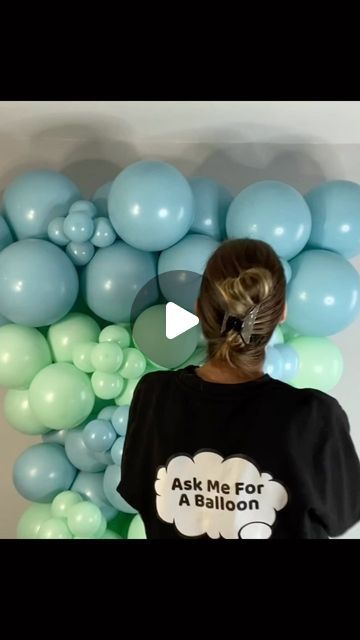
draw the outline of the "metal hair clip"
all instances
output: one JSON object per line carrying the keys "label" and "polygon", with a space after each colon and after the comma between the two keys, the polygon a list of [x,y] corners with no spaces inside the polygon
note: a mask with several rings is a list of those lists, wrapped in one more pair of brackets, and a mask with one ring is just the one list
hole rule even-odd
{"label": "metal hair clip", "polygon": [[260,308],[260,304],[253,307],[242,319],[236,316],[232,316],[226,312],[222,323],[221,330],[221,335],[225,334],[231,330],[237,331],[241,336],[243,340],[246,344],[249,344],[255,322]]}

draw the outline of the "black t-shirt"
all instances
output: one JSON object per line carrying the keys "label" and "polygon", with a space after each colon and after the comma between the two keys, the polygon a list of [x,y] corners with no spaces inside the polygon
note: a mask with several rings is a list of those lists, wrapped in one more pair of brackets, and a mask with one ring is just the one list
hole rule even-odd
{"label": "black t-shirt", "polygon": [[203,381],[196,373],[194,365],[178,371],[163,371],[146,374],[137,385],[131,406],[121,468],[121,480],[118,490],[126,501],[141,513],[148,539],[174,538],[231,539],[262,538],[323,538],[339,536],[360,519],[360,464],[351,437],[347,415],[336,400],[326,393],[309,388],[297,389],[266,374],[257,379],[237,384],[222,384]]}

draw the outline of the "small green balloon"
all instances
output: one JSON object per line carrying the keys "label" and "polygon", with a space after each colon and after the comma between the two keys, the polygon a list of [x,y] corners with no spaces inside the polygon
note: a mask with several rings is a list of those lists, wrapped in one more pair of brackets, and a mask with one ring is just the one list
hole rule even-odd
{"label": "small green balloon", "polygon": [[116,373],[108,373],[99,371],[95,371],[91,378],[91,382],[93,390],[97,397],[102,399],[107,400],[115,399],[121,392],[123,388],[124,384],[124,380],[120,374]]}
{"label": "small green balloon", "polygon": [[52,325],[48,331],[48,339],[55,361],[60,362],[73,362],[73,349],[76,344],[86,342],[97,342],[100,332],[100,327],[94,319],[84,314],[78,313],[70,313],[60,321]]}
{"label": "small green balloon", "polygon": [[40,539],[72,539],[72,535],[66,523],[63,519],[57,518],[50,518],[42,523],[40,526],[37,537]]}
{"label": "small green balloon", "polygon": [[146,539],[146,534],[144,525],[143,521],[140,516],[141,515],[135,515],[135,516],[131,522],[129,528],[127,538],[130,539]]}
{"label": "small green balloon", "polygon": [[58,494],[54,499],[51,506],[51,511],[53,518],[67,518],[70,507],[83,501],[82,496],[78,493],[74,491],[64,491]]}
{"label": "small green balloon", "polygon": [[119,370],[122,364],[124,356],[122,348],[116,342],[103,342],[96,345],[93,349],[91,355],[91,360],[94,370],[107,373],[114,373]]}
{"label": "small green balloon", "polygon": [[113,531],[107,528],[103,536],[102,535],[102,539],[122,539],[120,535]]}
{"label": "small green balloon", "polygon": [[18,431],[30,435],[40,435],[48,432],[49,428],[44,426],[38,419],[33,412],[30,406],[29,397],[29,391],[25,390],[9,389],[6,393],[4,399],[4,415],[9,424]]}
{"label": "small green balloon", "polygon": [[80,370],[87,373],[92,373],[95,369],[92,363],[91,355],[93,350],[98,344],[94,342],[86,342],[84,343],[80,343],[74,346],[72,354],[73,354],[72,359],[74,365]]}
{"label": "small green balloon", "polygon": [[96,535],[103,523],[103,517],[100,509],[95,504],[85,501],[84,502],[76,504],[69,508],[67,522],[70,530],[74,536],[93,537]]}
{"label": "small green balloon", "polygon": [[39,371],[51,363],[51,356],[49,347],[45,338],[37,329],[20,325],[12,324],[7,324],[0,327],[0,386],[23,389],[28,387],[35,376]]}
{"label": "small green balloon", "polygon": [[146,358],[138,349],[130,347],[123,350],[123,354],[124,360],[119,372],[125,379],[132,379],[141,377],[144,373],[146,368]]}
{"label": "small green balloon", "polygon": [[114,519],[109,522],[108,526],[110,530],[116,533],[123,539],[127,538],[128,531],[130,524],[134,517],[134,515],[123,512],[118,512]]}
{"label": "small green balloon", "polygon": [[19,539],[37,539],[39,530],[42,523],[51,518],[51,504],[44,504],[34,503],[26,509],[18,521],[16,537]]}
{"label": "small green balloon", "polygon": [[285,323],[281,324],[281,329],[283,336],[285,342],[288,342],[293,339],[297,337],[300,337],[300,334],[291,327]]}
{"label": "small green balloon", "polygon": [[80,371],[72,364],[63,362],[50,365],[37,374],[31,384],[29,392],[29,398],[30,406],[36,417],[48,428],[57,430],[74,428],[82,423],[90,414],[94,406],[95,398],[89,378],[85,373]]}
{"label": "small green balloon", "polygon": [[107,522],[104,516],[102,514],[102,518],[101,523],[98,529],[94,535],[95,538],[98,539],[102,538],[106,530],[107,526]]}
{"label": "small green balloon", "polygon": [[135,379],[131,379],[124,381],[124,387],[122,392],[119,396],[115,398],[115,404],[118,406],[126,405],[130,405],[132,400],[133,394],[136,386],[141,378],[137,378]]}
{"label": "small green balloon", "polygon": [[297,388],[311,388],[320,390],[327,393],[338,383],[342,375],[343,369],[343,360],[341,352],[337,345],[329,339],[325,337],[314,337],[302,336],[290,340],[287,344],[293,348],[297,353],[299,358],[299,366],[296,376],[288,383]]}
{"label": "small green balloon", "polygon": [[109,325],[102,330],[99,337],[99,342],[114,342],[118,344],[122,348],[126,348],[130,346],[131,342],[131,338],[130,333],[128,329],[122,326],[118,325]]}

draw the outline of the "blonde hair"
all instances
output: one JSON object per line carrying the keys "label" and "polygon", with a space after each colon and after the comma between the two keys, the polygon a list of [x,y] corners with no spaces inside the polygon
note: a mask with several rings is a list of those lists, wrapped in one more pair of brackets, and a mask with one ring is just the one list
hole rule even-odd
{"label": "blonde hair", "polygon": [[[286,300],[286,282],[284,270],[280,259],[269,244],[260,240],[245,238],[223,242],[210,258],[207,264],[202,281],[198,301],[198,313],[203,333],[207,341],[209,358],[225,361],[231,366],[236,368],[246,375],[250,375],[261,368],[265,357],[265,347],[282,316]],[[238,331],[231,329],[224,334],[220,333],[225,313],[243,320],[252,307],[261,303],[255,322],[249,344],[245,343]]]}

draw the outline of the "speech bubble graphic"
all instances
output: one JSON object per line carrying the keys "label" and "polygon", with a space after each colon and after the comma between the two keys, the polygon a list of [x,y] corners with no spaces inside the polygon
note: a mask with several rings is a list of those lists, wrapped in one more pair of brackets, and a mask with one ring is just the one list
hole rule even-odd
{"label": "speech bubble graphic", "polygon": [[159,468],[155,484],[157,513],[164,522],[173,524],[182,535],[189,537],[196,537],[206,534],[213,539],[223,538],[228,539],[265,539],[270,537],[277,513],[287,505],[288,497],[285,488],[268,473],[260,473],[256,466],[246,458],[240,455],[224,458],[214,451],[200,451],[193,457],[182,455],[173,457],[167,465]]}

